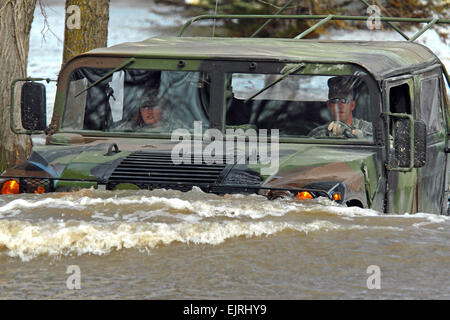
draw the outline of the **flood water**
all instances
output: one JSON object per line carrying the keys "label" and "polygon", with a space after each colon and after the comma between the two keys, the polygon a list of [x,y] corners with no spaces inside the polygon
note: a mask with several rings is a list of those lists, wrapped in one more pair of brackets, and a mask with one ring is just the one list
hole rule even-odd
{"label": "flood water", "polygon": [[[263,197],[238,195],[221,197],[196,190],[185,193],[163,190],[114,192],[86,190],[77,192],[40,195],[0,196],[0,299],[450,299],[450,217],[427,214],[384,215],[375,211],[343,207],[325,200],[300,202],[289,200],[270,201]],[[48,26],[44,24],[44,18],[37,7],[31,34],[28,76],[56,78],[61,64],[64,23],[64,2],[46,1]],[[111,2],[108,46],[126,41],[136,41],[160,34],[161,28],[186,22],[174,8],[166,8],[162,14],[138,7],[118,7],[117,0]],[[48,86],[49,120],[53,106],[55,87]],[[448,46],[443,45],[444,50],[439,55],[446,62]],[[165,9],[162,5],[146,5],[152,8]],[[345,31],[346,36],[356,35]]]}
{"label": "flood water", "polygon": [[[343,207],[324,199],[304,202],[288,199],[271,201],[259,195],[237,195],[221,197],[194,189],[186,193],[171,190],[137,191],[103,191],[91,190],[43,195],[0,196],[0,299],[370,299],[450,299],[450,217],[425,214],[386,215],[370,210]],[[78,282],[71,281],[76,273]]]}

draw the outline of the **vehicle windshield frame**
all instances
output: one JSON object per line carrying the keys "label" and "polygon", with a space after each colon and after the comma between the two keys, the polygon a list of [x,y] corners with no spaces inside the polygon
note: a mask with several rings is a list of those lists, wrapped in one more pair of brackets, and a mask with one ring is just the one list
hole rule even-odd
{"label": "vehicle windshield frame", "polygon": [[[374,133],[374,139],[366,141],[359,140],[355,141],[339,139],[317,139],[305,137],[280,137],[279,142],[300,143],[311,143],[324,144],[328,143],[339,144],[357,144],[372,145],[376,144],[378,127],[375,120],[379,118],[381,113],[381,93],[378,83],[370,73],[361,66],[347,62],[310,62],[296,61],[282,62],[278,61],[238,60],[219,60],[215,59],[209,60],[198,59],[162,58],[136,58],[135,62],[124,69],[142,69],[172,71],[208,72],[211,78],[210,107],[209,118],[210,124],[209,128],[219,130],[226,137],[225,101],[226,87],[225,89],[226,75],[230,73],[248,73],[281,74],[287,64],[296,64],[305,63],[305,67],[294,74],[311,75],[339,75],[353,74],[358,71],[364,74],[364,80],[369,88],[371,105],[370,110]],[[86,136],[123,137],[139,137],[163,139],[170,139],[171,135],[166,133],[126,132],[79,130],[66,130],[62,127],[71,74],[80,67],[113,69],[131,57],[80,56],[64,66],[59,79],[60,90],[58,90],[55,101],[55,110],[52,122],[57,122],[57,131],[63,133],[78,133]]]}
{"label": "vehicle windshield frame", "polygon": [[[81,68],[86,68],[112,70],[131,57],[112,57],[82,56],[72,61],[65,66],[62,71],[59,78],[60,88],[57,93],[54,114],[52,122],[57,122],[57,132],[64,133],[74,133],[86,136],[117,137],[140,137],[162,139],[171,139],[171,133],[165,132],[129,131],[101,130],[75,129],[64,128],[64,121],[67,109],[70,81],[73,73]],[[205,67],[204,62],[193,59],[184,59],[144,58],[136,58],[134,62],[120,70],[144,70],[184,72],[193,72],[208,73],[211,77],[211,72],[215,69],[210,66]],[[211,106],[211,97],[208,102]]]}

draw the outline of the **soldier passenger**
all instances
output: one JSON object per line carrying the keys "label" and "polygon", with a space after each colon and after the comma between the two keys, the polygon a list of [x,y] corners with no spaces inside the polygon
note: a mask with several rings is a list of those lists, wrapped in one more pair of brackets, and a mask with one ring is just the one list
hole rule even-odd
{"label": "soldier passenger", "polygon": [[138,109],[134,115],[130,120],[126,121],[115,127],[116,130],[145,130],[155,128],[160,128],[162,125],[162,108],[159,104],[159,100],[156,95],[158,93],[154,91],[150,91],[149,93],[143,95],[143,96],[140,100]]}

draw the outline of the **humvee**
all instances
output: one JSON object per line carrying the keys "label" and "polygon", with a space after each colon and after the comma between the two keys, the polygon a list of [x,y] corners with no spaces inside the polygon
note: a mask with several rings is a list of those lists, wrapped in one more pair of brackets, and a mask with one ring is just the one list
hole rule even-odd
{"label": "humvee", "polygon": [[[218,194],[235,193],[258,193],[270,198],[291,197],[296,201],[324,197],[343,205],[369,208],[385,213],[413,213],[420,212],[447,214],[449,193],[447,171],[449,122],[449,101],[446,93],[449,77],[442,62],[428,48],[413,41],[433,24],[450,22],[437,19],[411,19],[407,21],[430,22],[409,41],[325,41],[301,39],[310,29],[293,39],[255,38],[182,37],[184,29],[198,19],[247,18],[243,16],[216,16],[198,16],[188,22],[177,37],[155,37],[139,42],[130,42],[90,51],[74,58],[63,66],[57,79],[57,90],[51,124],[46,126],[45,87],[41,79],[18,79],[12,87],[21,82],[21,122],[11,119],[11,129],[18,134],[32,134],[33,151],[26,161],[3,172],[0,180],[1,194],[42,193],[93,187],[102,190],[166,188],[187,191],[196,186],[204,191]],[[248,18],[288,18],[321,20],[315,27],[329,20],[362,20],[368,17],[324,16],[252,16]],[[332,92],[344,81],[348,96],[334,96]],[[342,118],[340,106],[351,104],[350,120]],[[404,22],[404,18],[380,18],[389,22]],[[355,121],[365,124],[364,131],[352,126]],[[333,131],[334,124],[341,130]],[[333,90],[330,83],[338,86]]]}

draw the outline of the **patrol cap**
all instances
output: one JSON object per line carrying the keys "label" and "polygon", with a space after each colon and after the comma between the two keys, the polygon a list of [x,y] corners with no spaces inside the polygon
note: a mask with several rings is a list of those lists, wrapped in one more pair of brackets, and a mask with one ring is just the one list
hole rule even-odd
{"label": "patrol cap", "polygon": [[328,86],[329,88],[328,99],[341,98],[352,100],[354,99],[354,95],[353,86],[356,78],[349,76],[336,76],[328,80]]}
{"label": "patrol cap", "polygon": [[158,90],[155,89],[151,89],[145,92],[144,92],[141,98],[139,105],[139,107],[148,106],[157,106],[157,105],[159,101],[158,94]]}

